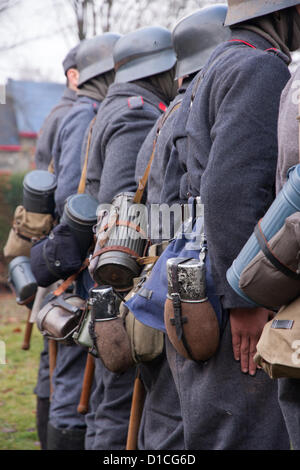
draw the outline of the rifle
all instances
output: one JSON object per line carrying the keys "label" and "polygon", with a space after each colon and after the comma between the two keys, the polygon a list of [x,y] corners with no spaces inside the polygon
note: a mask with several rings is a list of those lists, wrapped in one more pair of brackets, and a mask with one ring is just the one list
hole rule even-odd
{"label": "rifle", "polygon": [[33,325],[32,321],[31,323],[30,321],[31,315],[31,311],[30,309],[28,316],[25,329],[23,342],[22,346],[22,350],[29,350],[30,348],[30,343]]}
{"label": "rifle", "polygon": [[79,404],[77,409],[78,413],[85,415],[88,411],[89,405],[89,401],[92,387],[94,378],[95,362],[94,357],[90,354],[88,354],[87,359],[85,370],[81,395]]}
{"label": "rifle", "polygon": [[50,400],[53,392],[52,378],[54,369],[56,365],[57,349],[57,342],[54,340],[50,339],[48,340],[49,350],[49,368],[50,388]]}
{"label": "rifle", "polygon": [[138,435],[142,414],[146,395],[146,391],[140,376],[140,371],[138,368],[135,380],[132,401],[128,431],[127,439],[126,450],[136,450],[137,448]]}

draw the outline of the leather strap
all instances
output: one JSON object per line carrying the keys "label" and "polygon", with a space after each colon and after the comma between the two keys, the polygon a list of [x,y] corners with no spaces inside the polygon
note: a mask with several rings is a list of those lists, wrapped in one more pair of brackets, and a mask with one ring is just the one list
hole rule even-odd
{"label": "leather strap", "polygon": [[92,259],[93,259],[102,254],[107,252],[116,251],[122,252],[134,257],[134,258],[138,258],[139,256],[139,254],[132,250],[126,247],[125,247],[117,245],[115,246],[110,246],[103,248],[99,250],[94,253]]}
{"label": "leather strap", "polygon": [[53,295],[58,296],[64,293],[68,288],[76,279],[81,272],[88,267],[89,263],[89,261],[90,260],[86,259],[78,272],[72,275],[63,282],[53,293]]}
{"label": "leather strap", "polygon": [[177,109],[180,107],[182,100],[180,100],[162,116],[159,120],[153,145],[152,153],[148,162],[146,169],[142,178],[140,179],[138,187],[134,197],[133,202],[138,204],[141,202],[145,189],[149,176],[152,164],[154,157],[158,138],[161,130],[168,117]]}
{"label": "leather strap", "polygon": [[37,294],[34,294],[32,295],[26,299],[22,301],[19,301],[17,300],[18,305],[26,305],[28,304],[35,299],[35,295]]}
{"label": "leather strap", "polygon": [[115,226],[124,226],[129,228],[140,233],[146,238],[147,238],[147,236],[143,230],[142,231],[141,227],[128,221],[124,221],[118,220],[111,225],[108,224],[101,228],[98,233],[102,233],[114,227]]}
{"label": "leather strap", "polygon": [[56,299],[55,299],[51,302],[53,307],[61,307],[68,312],[72,314],[77,314],[78,312],[84,310],[80,307],[67,302],[61,297],[56,297]]}
{"label": "leather strap", "polygon": [[54,174],[54,158],[52,157],[47,169],[48,171],[49,172],[53,174]]}
{"label": "leather strap", "polygon": [[88,136],[86,151],[85,156],[84,163],[78,188],[77,193],[80,194],[84,194],[86,185],[87,169],[88,159],[91,141],[92,133],[93,129],[96,119],[96,115],[91,122],[90,124]]}
{"label": "leather strap", "polygon": [[152,264],[156,263],[156,262],[159,258],[159,256],[147,256],[143,257],[138,257],[136,261],[140,264],[143,265]]}
{"label": "leather strap", "polygon": [[188,322],[187,317],[182,317],[182,311],[181,300],[179,292],[178,273],[178,265],[185,261],[192,259],[193,258],[186,258],[183,260],[182,258],[176,260],[171,267],[171,276],[173,291],[171,297],[173,305],[174,313],[174,318],[170,319],[171,324],[175,327],[178,340],[181,341],[189,356],[193,361],[197,362],[192,353],[189,346],[184,333],[183,325]]}
{"label": "leather strap", "polygon": [[[28,242],[32,243],[41,239],[38,238],[36,237],[28,237],[23,234],[17,229],[15,225],[13,225],[12,229],[13,229],[16,235],[23,240],[27,241]],[[43,236],[42,238],[44,238]]]}
{"label": "leather strap", "polygon": [[267,239],[263,233],[260,222],[260,220],[254,229],[254,233],[261,249],[264,254],[274,267],[288,277],[294,280],[300,281],[300,273],[296,272],[292,270],[281,262],[272,251]]}

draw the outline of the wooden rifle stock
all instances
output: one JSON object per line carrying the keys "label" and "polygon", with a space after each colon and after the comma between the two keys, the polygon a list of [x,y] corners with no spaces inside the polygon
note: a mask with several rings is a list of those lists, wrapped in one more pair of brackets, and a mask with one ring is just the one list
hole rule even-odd
{"label": "wooden rifle stock", "polygon": [[30,322],[31,312],[31,311],[30,309],[26,323],[25,331],[24,336],[22,347],[22,350],[29,350],[30,348],[30,343],[33,325],[34,324]]}
{"label": "wooden rifle stock", "polygon": [[56,364],[57,352],[57,343],[55,340],[51,339],[48,340],[49,352],[49,368],[50,388],[50,400],[52,395],[53,390],[52,381],[53,372],[55,368]]}
{"label": "wooden rifle stock", "polygon": [[131,410],[128,431],[127,439],[126,450],[136,450],[137,448],[138,434],[142,415],[146,393],[143,383],[140,377],[140,371],[138,370],[135,380],[133,393]]}
{"label": "wooden rifle stock", "polygon": [[88,411],[89,405],[89,401],[94,378],[95,362],[95,361],[94,357],[90,354],[88,354],[87,359],[84,376],[82,390],[79,404],[77,409],[78,413],[85,415]]}

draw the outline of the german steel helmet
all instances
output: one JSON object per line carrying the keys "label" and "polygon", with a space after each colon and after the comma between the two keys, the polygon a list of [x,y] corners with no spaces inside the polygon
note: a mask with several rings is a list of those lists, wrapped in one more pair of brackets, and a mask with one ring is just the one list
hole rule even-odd
{"label": "german steel helmet", "polygon": [[115,83],[120,82],[128,82],[140,79],[161,73],[171,69],[176,64],[176,55],[173,46],[171,33],[168,29],[158,26],[152,26],[139,29],[124,36],[117,42],[114,48],[114,57],[116,74]]}
{"label": "german steel helmet", "polygon": [[78,44],[78,45],[72,48],[68,53],[64,59],[62,65],[66,76],[68,70],[71,68],[73,68],[77,69],[77,54],[80,44]]}
{"label": "german steel helmet", "polygon": [[177,57],[176,79],[200,70],[206,62],[217,45],[229,38],[230,32],[229,28],[223,26],[224,24],[227,12],[227,5],[223,4],[217,4],[212,6],[206,7],[192,14],[185,17],[178,22],[173,29],[172,33],[173,43]]}
{"label": "german steel helmet", "polygon": [[300,1],[290,0],[228,0],[228,12],[225,23],[226,26],[230,26],[254,18],[262,16],[284,9],[295,6],[300,4]]}
{"label": "german steel helmet", "polygon": [[105,33],[103,34],[82,42],[77,53],[77,65],[79,72],[79,81],[78,86],[80,86],[87,81],[114,68],[113,55],[113,48],[117,40],[121,37],[119,34],[111,33]]}

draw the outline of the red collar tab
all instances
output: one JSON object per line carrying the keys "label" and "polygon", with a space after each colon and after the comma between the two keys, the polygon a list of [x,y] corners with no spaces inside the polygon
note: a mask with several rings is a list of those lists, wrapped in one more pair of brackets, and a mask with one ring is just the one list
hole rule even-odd
{"label": "red collar tab", "polygon": [[254,49],[256,49],[256,47],[249,43],[245,41],[238,39],[231,39],[233,40],[229,40],[229,42],[240,42]]}
{"label": "red collar tab", "polygon": [[[254,49],[256,49],[256,47],[249,43],[245,41],[238,39],[231,39],[233,40],[229,40],[229,42],[240,42]],[[279,51],[279,50],[275,48],[269,48],[265,50],[265,52],[272,51],[276,52],[277,54]]]}
{"label": "red collar tab", "polygon": [[167,106],[162,102],[160,102],[159,105],[159,109],[164,112],[167,110]]}

